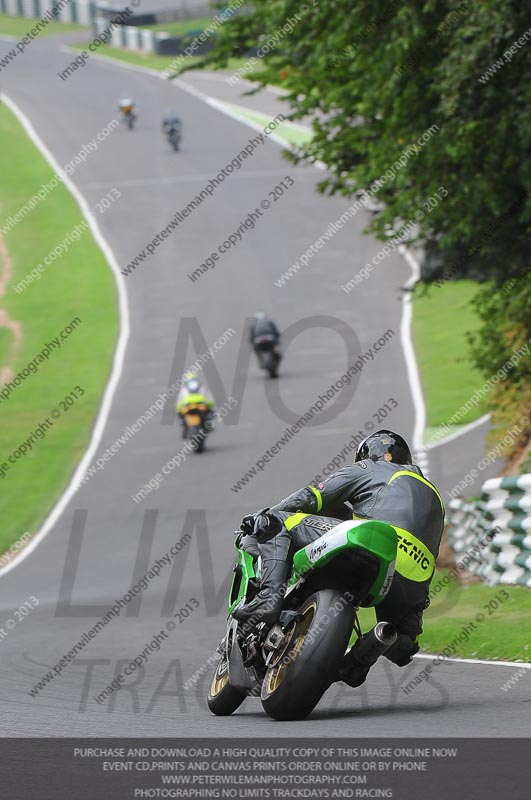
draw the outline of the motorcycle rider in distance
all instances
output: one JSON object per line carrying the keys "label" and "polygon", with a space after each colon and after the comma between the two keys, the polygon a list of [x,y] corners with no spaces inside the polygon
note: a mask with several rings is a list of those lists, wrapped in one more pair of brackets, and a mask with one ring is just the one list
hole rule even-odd
{"label": "motorcycle rider in distance", "polygon": [[129,129],[132,129],[136,117],[135,112],[136,108],[135,103],[131,97],[126,94],[122,94],[118,104],[118,107],[123,116],[123,119],[126,123]]}
{"label": "motorcycle rider in distance", "polygon": [[[429,603],[429,587],[434,571],[444,524],[444,506],[440,494],[413,463],[409,446],[400,435],[387,430],[380,430],[366,437],[358,446],[354,464],[342,467],[317,486],[307,486],[297,491],[269,509],[243,518],[241,528],[246,534],[244,545],[251,553],[253,544],[260,556],[262,577],[259,594],[250,602],[235,609],[232,616],[240,622],[259,619],[264,612],[266,622],[275,621],[281,608],[284,584],[288,576],[293,553],[321,536],[323,531],[315,527],[314,522],[323,514],[345,518],[382,520],[396,527],[398,536],[398,545],[395,573],[389,592],[375,610],[378,620],[393,623],[398,633],[397,641],[384,655],[398,666],[406,666],[419,649],[417,638],[422,632],[422,616]],[[352,686],[359,686],[365,679],[368,669],[342,678]],[[337,524],[339,520],[325,518],[324,522]]]}
{"label": "motorcycle rider in distance", "polygon": [[[271,377],[276,377],[276,371],[280,362],[281,358],[279,347],[281,335],[274,321],[266,315],[262,310],[256,313],[250,328],[250,342],[253,348],[262,369],[267,369],[270,373]],[[271,356],[271,362],[268,361],[268,356]]]}
{"label": "motorcycle rider in distance", "polygon": [[172,111],[167,111],[162,122],[162,129],[171,143],[172,143],[175,149],[178,149],[182,133],[182,123],[179,117]]}
{"label": "motorcycle rider in distance", "polygon": [[208,408],[205,420],[205,429],[209,432],[214,431],[214,401],[205,385],[202,384],[197,374],[192,372],[185,374],[183,385],[179,391],[176,404],[176,411],[181,423],[182,429],[182,438],[186,440],[188,429],[186,424],[184,410],[191,404],[205,404]]}

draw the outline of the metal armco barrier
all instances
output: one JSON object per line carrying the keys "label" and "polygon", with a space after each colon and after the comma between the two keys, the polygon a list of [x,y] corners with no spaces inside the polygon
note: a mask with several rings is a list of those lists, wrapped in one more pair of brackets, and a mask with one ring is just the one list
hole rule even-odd
{"label": "metal armco barrier", "polygon": [[469,565],[468,570],[492,584],[516,584],[531,587],[531,473],[520,476],[492,479],[484,483],[480,500],[469,501],[454,498],[450,503],[448,538],[450,545],[456,554],[456,560],[481,542],[486,534],[496,532],[491,542],[480,548],[480,553]]}
{"label": "metal armco barrier", "polygon": [[[31,18],[41,18],[57,4],[57,0],[0,0],[0,12],[12,16]],[[69,23],[75,23],[83,25],[90,25],[93,21],[96,15],[96,10],[97,4],[88,0],[71,0],[71,2],[62,7],[56,19],[58,22]]]}

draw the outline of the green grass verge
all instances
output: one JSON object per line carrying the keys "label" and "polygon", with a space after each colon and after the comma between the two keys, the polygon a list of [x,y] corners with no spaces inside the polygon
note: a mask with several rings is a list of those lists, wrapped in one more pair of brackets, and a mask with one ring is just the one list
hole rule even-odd
{"label": "green grass verge", "polygon": [[[168,56],[162,56],[119,48],[115,48],[108,45],[102,45],[97,49],[97,54],[128,63],[160,71],[164,71],[170,67],[177,57],[176,55]],[[80,50],[86,50],[89,42],[82,44],[77,44],[71,45],[73,49]],[[198,57],[195,61],[199,61]]]}
{"label": "green grass verge", "polygon": [[[289,122],[285,122],[280,124],[274,129],[274,134],[285,141],[287,145],[293,145],[298,146],[307,143],[313,136],[312,131],[307,129],[301,125]],[[225,103],[232,111],[240,116],[253,122],[263,128],[271,121],[271,117],[254,111],[250,111],[245,107],[229,103]]]}
{"label": "green grass verge", "polygon": [[[531,660],[531,648],[529,632],[529,622],[531,618],[531,592],[522,586],[491,586],[484,584],[462,585],[454,580],[433,599],[432,604],[425,615],[425,629],[420,641],[422,650],[438,654],[449,646],[453,639],[461,634],[464,641],[457,644],[456,657],[469,657],[499,660]],[[433,590],[448,572],[441,570],[437,572],[432,582]],[[476,625],[475,629],[464,630],[472,623]],[[483,614],[485,618],[476,620],[477,614]]]}
{"label": "green grass verge", "polygon": [[[474,332],[480,327],[480,322],[470,305],[470,301],[477,291],[477,284],[467,280],[446,282],[442,287],[418,288],[414,292],[413,311],[413,333],[415,349],[420,371],[427,409],[427,424],[432,429],[446,424],[484,382],[483,376],[472,366],[468,353],[467,332]],[[460,419],[460,424],[468,424],[486,413],[486,405],[484,401],[474,406]]]}
{"label": "green grass verge", "polygon": [[[453,579],[437,592],[437,588],[443,581],[449,570],[437,570],[431,585],[433,595],[432,604],[424,615],[424,631],[419,640],[422,653],[439,654],[454,643],[449,657],[476,658],[490,660],[531,661],[531,646],[529,632],[531,613],[531,591],[519,586],[490,586],[483,584],[464,585]],[[372,608],[360,611],[360,619],[363,630],[368,630],[376,621]],[[508,599],[496,601],[496,597],[503,598],[507,592]],[[477,614],[484,614],[484,619],[477,621]],[[461,635],[462,642],[453,641]]]}
{"label": "green grass verge", "polygon": [[[10,332],[6,329],[0,327],[0,367],[7,362],[8,355],[11,343],[11,336]],[[1,309],[1,303],[0,306]]]}
{"label": "green grass verge", "polygon": [[[39,18],[14,17],[4,14],[0,14],[0,34],[10,35],[19,38],[23,38],[35,25],[39,20]],[[38,35],[42,36],[79,30],[87,30],[87,26],[75,24],[54,22],[50,22],[47,26],[40,31]]]}
{"label": "green grass verge", "polygon": [[[0,553],[4,551],[27,530],[32,534],[43,520],[66,485],[87,447],[91,430],[109,375],[119,324],[115,282],[110,269],[88,230],[62,256],[45,268],[40,278],[18,294],[12,288],[47,256],[83,219],[78,205],[64,186],[60,184],[6,235],[6,244],[12,261],[13,275],[0,304],[12,320],[20,321],[22,337],[15,363],[11,365],[15,376],[77,316],[82,320],[70,336],[14,390],[9,398],[0,400],[0,465],[7,461],[10,470],[0,481]],[[54,176],[51,168],[28,138],[16,118],[6,106],[0,105],[0,151],[10,155],[3,162],[0,186],[0,226]],[[61,415],[25,456],[9,465],[9,457],[50,414],[51,409],[60,409]],[[64,412],[59,403],[79,384],[86,393]]]}
{"label": "green grass verge", "polygon": [[[172,66],[179,57],[178,55],[161,56],[154,54],[112,47],[108,45],[103,45],[98,48],[98,54],[121,61],[135,65],[152,69],[163,72]],[[238,58],[231,58],[223,71],[234,72],[246,63],[248,59]],[[192,56],[186,59],[186,65],[191,66],[202,61],[201,57]],[[88,42],[83,44],[74,44],[70,46],[77,50],[86,50],[88,46]]]}
{"label": "green grass verge", "polygon": [[207,17],[195,19],[183,20],[165,23],[159,23],[152,25],[141,26],[155,32],[163,32],[178,37],[191,32],[202,33],[212,22],[212,18]]}

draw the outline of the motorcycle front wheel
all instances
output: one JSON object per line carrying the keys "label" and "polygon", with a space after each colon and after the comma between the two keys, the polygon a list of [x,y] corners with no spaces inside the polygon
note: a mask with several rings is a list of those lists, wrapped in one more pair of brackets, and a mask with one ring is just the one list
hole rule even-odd
{"label": "motorcycle front wheel", "polygon": [[347,648],[354,621],[354,609],[339,590],[324,589],[309,596],[298,608],[300,618],[294,625],[286,644],[271,663],[263,681],[261,695],[262,706],[269,716],[277,720],[290,720],[303,719],[310,714],[333,681],[337,678],[339,666]]}
{"label": "motorcycle front wheel", "polygon": [[213,714],[220,716],[227,716],[232,714],[242,703],[246,696],[243,692],[233,687],[229,681],[228,659],[224,655],[218,663],[211,682],[207,697],[207,703],[210,710]]}

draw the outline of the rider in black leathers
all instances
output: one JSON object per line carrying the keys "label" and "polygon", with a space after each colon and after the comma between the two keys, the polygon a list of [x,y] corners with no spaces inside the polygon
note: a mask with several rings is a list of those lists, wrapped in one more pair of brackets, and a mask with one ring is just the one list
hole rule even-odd
{"label": "rider in black leathers", "polygon": [[260,311],[255,316],[250,328],[250,342],[261,366],[263,367],[262,361],[264,349],[264,344],[261,344],[261,340],[268,338],[270,341],[266,346],[274,352],[277,363],[280,362],[281,356],[278,346],[280,342],[281,335],[276,325],[272,319],[267,316],[264,312]]}
{"label": "rider in black leathers", "polygon": [[268,317],[264,312],[257,312],[251,325],[250,334],[250,341],[253,345],[260,336],[273,335],[277,344],[280,339],[280,333],[274,321]]}
{"label": "rider in black leathers", "polygon": [[180,142],[182,131],[182,123],[178,116],[173,112],[167,112],[164,117],[162,124],[162,129],[164,133],[168,136],[173,132],[177,134],[178,139]]}
{"label": "rider in black leathers", "polygon": [[[395,575],[390,589],[384,600],[376,606],[377,618],[393,624],[399,633],[397,641],[384,655],[399,666],[405,666],[419,649],[416,640],[422,631],[422,614],[429,604],[429,586],[434,570],[444,524],[444,507],[442,499],[436,489],[423,475],[419,467],[412,464],[410,449],[402,437],[390,431],[382,430],[370,435],[359,445],[356,455],[356,463],[343,467],[317,486],[308,486],[299,490],[271,508],[244,518],[241,523],[249,541],[254,540],[262,560],[262,576],[259,593],[252,601],[236,609],[232,614],[238,621],[260,618],[261,609],[265,609],[265,620],[271,622],[277,618],[282,604],[282,588],[287,578],[293,552],[320,537],[324,531],[312,527],[310,519],[304,518],[295,536],[287,529],[285,511],[292,515],[298,512],[314,515],[345,516],[344,508],[356,519],[377,519],[389,523],[398,528],[398,549]],[[339,519],[328,519],[334,525]]]}

